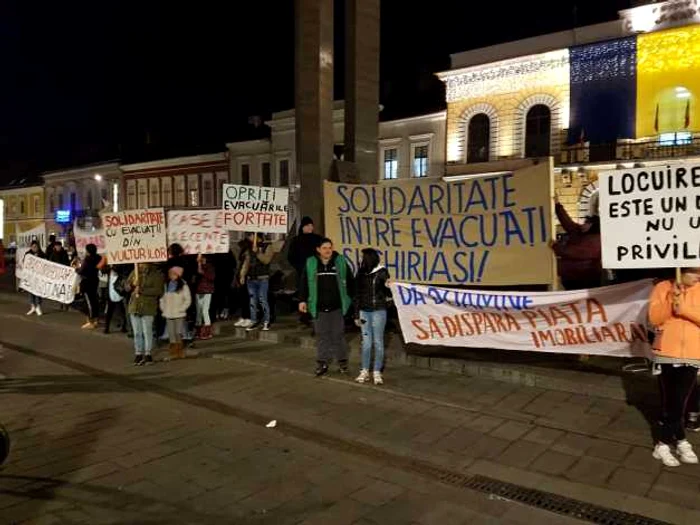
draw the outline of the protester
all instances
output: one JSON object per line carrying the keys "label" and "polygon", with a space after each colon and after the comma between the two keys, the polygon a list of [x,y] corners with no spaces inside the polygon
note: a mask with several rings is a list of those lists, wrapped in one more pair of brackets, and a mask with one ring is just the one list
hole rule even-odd
{"label": "protester", "polygon": [[47,246],[46,247],[46,252],[47,256],[51,254],[54,250],[54,246],[56,243],[56,235],[52,233],[49,237]]}
{"label": "protester", "polygon": [[[191,296],[196,290],[197,265],[195,256],[187,256],[183,247],[177,243],[173,243],[168,248],[168,259],[165,266],[165,275],[171,267],[178,267],[183,269],[183,274],[182,278],[190,290]],[[193,302],[188,311],[182,330],[182,336],[184,340],[190,341],[195,338],[190,325],[194,325],[196,318],[196,304]],[[163,325],[158,325],[158,333],[162,333],[161,340],[168,340],[167,326],[163,322]]]}
{"label": "protester", "polygon": [[165,292],[160,299],[160,306],[163,316],[166,320],[167,329],[169,337],[169,354],[171,359],[185,358],[183,340],[182,342],[183,324],[185,323],[187,312],[192,302],[189,288],[183,279],[184,269],[180,267],[173,266],[168,271],[168,282],[165,287]]}
{"label": "protester", "polygon": [[[262,311],[263,316],[262,323],[262,331],[268,331],[270,327],[270,307],[268,297],[269,292],[270,264],[275,253],[272,246],[264,242],[261,234],[250,234],[249,239],[252,245],[246,254],[241,273],[242,280],[247,283],[247,288],[250,300],[250,326],[245,327],[249,331],[255,330],[259,326],[258,317],[258,306]],[[252,241],[258,235],[257,242]]]}
{"label": "protester", "polygon": [[204,256],[200,254],[197,258],[198,270],[197,268],[198,280],[196,291],[196,317],[197,337],[204,340],[211,339],[213,335],[210,316],[211,301],[215,288],[215,281],[216,275],[214,265]]}
{"label": "protester", "polygon": [[87,322],[80,328],[87,329],[96,329],[99,317],[99,301],[98,297],[99,277],[100,267],[103,263],[102,256],[98,255],[96,245],[89,243],[86,247],[86,255],[81,265],[76,271],[81,276],[80,287],[80,291],[84,296],[86,303],[86,308]]}
{"label": "protester", "polygon": [[119,265],[109,268],[108,294],[108,300],[105,321],[104,333],[107,334],[110,332],[111,321],[116,310],[119,310],[122,317],[122,323],[120,329],[121,333],[131,333],[131,329],[129,317],[127,313],[128,301],[128,294],[125,284],[132,269],[132,265]]}
{"label": "protester", "polygon": [[700,393],[697,382],[696,383],[692,391],[686,407],[685,424],[686,431],[696,432],[700,432]]}
{"label": "protester", "polygon": [[[52,262],[65,266],[69,266],[70,264],[68,254],[64,248],[61,241],[54,241],[53,246],[51,252],[47,252],[47,259]],[[69,305],[60,303],[60,310],[69,310]]]}
{"label": "protester", "polygon": [[240,309],[240,316],[234,326],[242,328],[248,328],[252,326],[250,314],[250,300],[244,275],[242,275],[243,267],[249,252],[252,248],[252,242],[246,237],[238,242],[238,247],[239,251],[236,272],[232,284],[232,297],[230,301],[230,314],[234,313],[236,309]]}
{"label": "protester", "polygon": [[[38,316],[44,315],[41,308],[42,302],[42,298],[29,293],[31,307],[30,308],[26,315],[30,315],[35,314]],[[32,255],[43,259],[45,256],[44,252],[41,249],[39,244],[37,240],[33,240],[30,245],[30,250],[24,255],[23,264],[24,266],[24,259],[26,259],[27,255]]]}
{"label": "protester", "polygon": [[154,318],[158,310],[159,298],[163,291],[164,281],[162,273],[154,264],[139,264],[129,277],[127,281],[127,287],[131,292],[128,312],[130,316],[134,337],[135,356],[134,361],[134,366],[149,365],[153,363],[152,352],[154,342],[153,325]]}
{"label": "protester", "polygon": [[[316,253],[316,249],[319,245],[321,240],[321,236],[314,232],[315,227],[313,221],[310,217],[306,216],[302,218],[297,236],[293,238],[289,247],[288,256],[288,261],[295,270],[297,279],[296,282],[297,296],[301,287],[301,281],[304,271],[306,262],[310,257],[314,257]],[[300,319],[303,324],[310,324],[310,317],[308,313],[302,313]]]}
{"label": "protester", "polygon": [[340,372],[344,374],[348,372],[347,362],[349,349],[344,333],[344,317],[350,310],[352,303],[351,295],[353,274],[345,258],[333,250],[333,242],[329,239],[323,237],[314,257],[308,258],[302,280],[299,309],[303,313],[309,313],[314,321],[317,345],[317,361],[316,376],[326,375],[333,358],[338,362]]}
{"label": "protester", "polygon": [[375,385],[383,384],[382,372],[384,359],[384,335],[387,318],[387,298],[390,294],[388,287],[389,279],[389,274],[386,268],[380,264],[379,254],[375,249],[367,248],[362,251],[362,259],[355,285],[354,301],[356,321],[362,332],[362,353],[360,374],[355,380],[359,383],[364,383],[370,380],[369,370],[373,345],[375,351],[375,355],[372,378]]}
{"label": "protester", "polygon": [[569,237],[565,242],[560,241],[552,243],[552,248],[559,259],[558,267],[563,289],[568,290],[588,289],[601,286],[603,282],[602,255],[600,229],[600,218],[596,215],[587,217],[582,225],[572,220],[557,198],[555,208],[557,218]]}
{"label": "protester", "polygon": [[681,273],[681,282],[666,280],[655,285],[650,298],[649,313],[650,322],[656,329],[653,347],[654,353],[654,369],[659,375],[662,410],[659,427],[658,439],[653,452],[653,457],[661,461],[666,467],[676,467],[680,464],[670,448],[675,446],[675,452],[683,463],[695,464],[699,461],[691,445],[686,439],[683,417],[687,401],[697,381],[698,368],[700,368],[700,268],[686,268]]}

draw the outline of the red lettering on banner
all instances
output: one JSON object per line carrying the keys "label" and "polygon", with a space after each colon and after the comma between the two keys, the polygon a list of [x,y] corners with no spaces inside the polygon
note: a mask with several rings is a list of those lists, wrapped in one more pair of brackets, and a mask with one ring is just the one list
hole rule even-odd
{"label": "red lettering on banner", "polygon": [[418,319],[413,319],[415,320],[411,320],[411,323],[416,329],[419,333],[417,336],[417,339],[422,340],[427,340],[430,336],[430,335],[427,331],[422,328],[421,323],[422,321]]}

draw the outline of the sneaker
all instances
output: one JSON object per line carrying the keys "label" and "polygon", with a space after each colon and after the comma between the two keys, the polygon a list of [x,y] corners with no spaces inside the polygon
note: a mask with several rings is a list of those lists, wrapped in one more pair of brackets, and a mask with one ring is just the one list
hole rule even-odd
{"label": "sneaker", "polygon": [[149,355],[146,355],[143,361],[146,366],[151,365],[154,363],[153,358],[151,354],[147,354]]}
{"label": "sneaker", "polygon": [[692,445],[686,440],[680,440],[677,444],[676,452],[681,462],[687,464],[698,464],[699,460],[697,455],[693,450]]}
{"label": "sneaker", "polygon": [[246,322],[246,320],[242,318],[238,318],[240,319],[233,325],[236,327],[243,327]]}
{"label": "sneaker", "polygon": [[369,375],[369,371],[366,369],[361,369],[360,373],[356,379],[356,382],[363,384],[369,381],[370,377]]}
{"label": "sneaker", "polygon": [[246,331],[250,332],[256,330],[258,327],[258,323],[254,323],[251,321],[246,327]]}
{"label": "sneaker", "polygon": [[665,444],[657,444],[652,454],[655,459],[662,461],[663,464],[668,467],[677,467],[681,464],[672,454],[669,446]]}
{"label": "sneaker", "polygon": [[88,322],[81,326],[81,329],[94,329],[95,327],[95,326],[92,322],[88,321]]}
{"label": "sneaker", "polygon": [[36,315],[38,316],[42,316],[43,314],[43,313],[40,306],[36,306],[35,311]]}
{"label": "sneaker", "polygon": [[270,323],[268,322],[264,322],[262,325],[262,331],[269,331],[270,329]]}
{"label": "sneaker", "polygon": [[257,323],[255,323],[250,319],[246,319],[244,321],[243,319],[243,324],[240,326],[244,328],[249,328],[255,325]]}
{"label": "sneaker", "polygon": [[377,371],[376,371],[374,372],[373,373],[373,380],[375,385],[383,385],[384,383],[383,378],[381,372]]}
{"label": "sneaker", "polygon": [[133,364],[135,365],[133,366],[142,366],[144,363],[144,356],[139,354],[135,356]]}
{"label": "sneaker", "polygon": [[26,315],[28,316],[34,314],[36,312],[36,308],[35,306],[31,306],[30,310],[28,311]]}
{"label": "sneaker", "polygon": [[694,432],[700,432],[700,418],[696,417],[689,417],[686,421],[686,425],[685,427],[687,431]]}
{"label": "sneaker", "polygon": [[319,362],[315,371],[315,376],[320,377],[327,374],[329,369],[327,363],[321,362]]}

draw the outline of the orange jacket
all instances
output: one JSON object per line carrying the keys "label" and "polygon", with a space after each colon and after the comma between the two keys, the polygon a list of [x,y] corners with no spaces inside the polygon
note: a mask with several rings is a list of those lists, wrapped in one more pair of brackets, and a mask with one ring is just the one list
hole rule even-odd
{"label": "orange jacket", "polygon": [[674,285],[673,281],[663,281],[655,286],[650,297],[649,318],[652,325],[657,328],[657,335],[654,344],[654,352],[661,356],[683,359],[691,359],[700,360],[700,283],[686,289],[681,293],[679,315],[673,314]]}

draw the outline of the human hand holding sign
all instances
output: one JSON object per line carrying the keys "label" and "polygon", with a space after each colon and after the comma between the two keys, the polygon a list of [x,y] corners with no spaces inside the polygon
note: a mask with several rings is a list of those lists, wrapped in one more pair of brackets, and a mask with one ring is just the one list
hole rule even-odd
{"label": "human hand holding sign", "polygon": [[305,302],[300,302],[299,305],[299,311],[302,313],[306,314],[308,311],[307,303]]}

